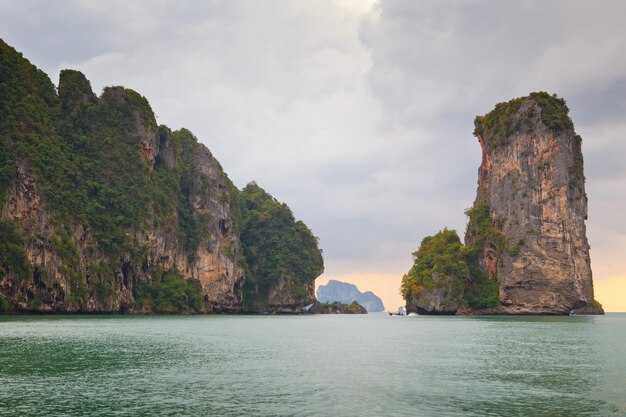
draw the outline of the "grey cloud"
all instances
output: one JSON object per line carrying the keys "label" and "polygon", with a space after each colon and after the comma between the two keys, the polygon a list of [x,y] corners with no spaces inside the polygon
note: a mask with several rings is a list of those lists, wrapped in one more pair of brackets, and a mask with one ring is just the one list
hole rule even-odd
{"label": "grey cloud", "polygon": [[621,76],[608,81],[605,85],[600,85],[588,83],[585,88],[568,96],[568,104],[571,109],[572,117],[579,123],[586,125],[612,124],[616,122],[623,122],[626,115],[626,73]]}
{"label": "grey cloud", "polygon": [[[7,42],[23,53],[29,59],[36,59],[37,65],[44,70],[56,69],[54,65],[64,58],[76,62],[87,59],[95,54],[103,54],[111,49],[102,35],[103,25],[95,20],[93,16],[86,15],[82,9],[71,3],[64,7],[59,4],[43,1],[31,1],[27,2],[0,2],[0,36],[4,37]],[[49,73],[50,77],[55,80],[57,74]]]}
{"label": "grey cloud", "polygon": [[[599,37],[604,44],[623,43],[622,21],[614,16],[625,15],[626,5],[618,1],[595,3],[554,1],[548,2],[508,2],[486,1],[459,2],[433,1],[420,2],[402,1],[381,1],[379,18],[363,26],[360,39],[372,50],[373,66],[368,79],[373,91],[385,104],[386,114],[398,123],[420,124],[445,122],[448,112],[464,112],[468,117],[491,109],[495,103],[536,90],[549,90],[565,97],[588,92],[582,85],[598,85],[590,82],[606,76],[603,70],[585,71],[590,62],[604,62],[605,54],[610,56],[619,53],[614,48],[606,52],[596,41]],[[624,59],[615,59],[624,69]],[[598,24],[585,24],[591,20]]]}

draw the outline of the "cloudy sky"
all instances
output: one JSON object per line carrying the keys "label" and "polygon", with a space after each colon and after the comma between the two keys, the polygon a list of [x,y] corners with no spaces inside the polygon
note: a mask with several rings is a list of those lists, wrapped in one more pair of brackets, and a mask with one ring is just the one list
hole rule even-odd
{"label": "cloudy sky", "polygon": [[0,36],[58,82],[58,72],[65,67],[84,71],[96,92],[109,85],[123,85],[147,96],[160,122],[172,128],[188,127],[219,159],[232,180],[240,187],[253,180],[291,207],[296,217],[305,221],[319,238],[325,255],[326,271],[317,283],[333,279],[347,280],[379,294],[389,309],[402,305],[398,290],[401,277],[412,264],[411,254],[423,237],[447,226],[463,233],[466,221],[463,211],[473,203],[481,150],[472,134],[474,115],[487,113],[497,102],[543,90],[566,98],[577,130],[583,138],[589,205],[588,229],[597,298],[610,310],[626,311],[626,170],[626,26],[626,1],[413,1],[409,0],[265,1],[18,1],[0,0]]}

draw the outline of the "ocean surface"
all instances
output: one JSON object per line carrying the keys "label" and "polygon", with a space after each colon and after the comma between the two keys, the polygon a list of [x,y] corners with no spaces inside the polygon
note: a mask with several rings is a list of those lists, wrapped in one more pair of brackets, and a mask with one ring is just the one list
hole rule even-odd
{"label": "ocean surface", "polygon": [[445,317],[441,316],[391,317],[384,313],[357,316],[0,316],[0,416],[465,416],[626,416],[626,314],[616,313],[600,317]]}

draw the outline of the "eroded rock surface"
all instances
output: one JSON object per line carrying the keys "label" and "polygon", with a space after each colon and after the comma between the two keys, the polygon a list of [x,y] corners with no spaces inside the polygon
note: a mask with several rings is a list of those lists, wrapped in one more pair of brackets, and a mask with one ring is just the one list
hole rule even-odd
{"label": "eroded rock surface", "polygon": [[454,230],[444,229],[435,235],[424,238],[414,257],[414,267],[403,277],[401,290],[407,304],[407,310],[428,314],[604,314],[601,305],[594,299],[589,247],[586,235],[587,201],[580,136],[576,134],[564,100],[541,92],[496,105],[493,111],[476,118],[474,133],[482,148],[482,161],[478,174],[477,197],[472,207],[466,211],[469,219],[463,246]]}
{"label": "eroded rock surface", "polygon": [[[488,278],[499,282],[501,307],[502,312],[517,314],[565,314],[593,303],[593,285],[588,243],[586,235],[587,203],[581,146],[581,137],[576,134],[564,101],[544,93],[534,93],[529,96],[499,104],[491,113],[477,118],[475,134],[482,148],[482,161],[479,171],[477,197],[473,206],[487,207],[491,225],[500,235],[485,240],[479,260],[480,268]],[[477,237],[469,227],[465,242],[470,245]]]}

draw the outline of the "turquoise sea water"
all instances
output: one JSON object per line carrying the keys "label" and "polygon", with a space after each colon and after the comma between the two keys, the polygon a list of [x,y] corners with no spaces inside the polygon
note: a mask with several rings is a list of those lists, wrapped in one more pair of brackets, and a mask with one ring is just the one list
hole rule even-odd
{"label": "turquoise sea water", "polygon": [[0,416],[426,416],[626,416],[626,313],[593,317],[391,317],[385,314],[352,316],[0,316]]}

